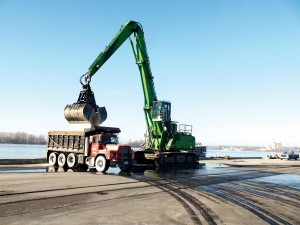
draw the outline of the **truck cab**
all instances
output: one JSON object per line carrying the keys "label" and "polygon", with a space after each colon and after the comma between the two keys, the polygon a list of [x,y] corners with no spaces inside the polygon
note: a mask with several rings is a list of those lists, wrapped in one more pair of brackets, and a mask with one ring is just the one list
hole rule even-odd
{"label": "truck cab", "polygon": [[89,140],[90,146],[90,156],[94,157],[98,154],[99,154],[101,150],[105,149],[106,145],[110,145],[109,144],[113,145],[117,145],[118,143],[118,139],[117,135],[110,133],[105,133],[103,134],[97,134],[90,137],[90,142]]}
{"label": "truck cab", "polygon": [[102,172],[107,170],[109,166],[118,166],[122,170],[128,169],[131,163],[132,155],[132,151],[130,146],[122,145],[118,145],[118,136],[113,133],[103,133],[90,136],[90,151],[89,155],[86,160],[87,164],[92,167],[95,166],[97,170]]}

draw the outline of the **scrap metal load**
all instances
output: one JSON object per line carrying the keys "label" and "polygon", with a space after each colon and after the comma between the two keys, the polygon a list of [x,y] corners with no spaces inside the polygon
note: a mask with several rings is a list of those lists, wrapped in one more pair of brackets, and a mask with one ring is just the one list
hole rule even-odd
{"label": "scrap metal load", "polygon": [[98,126],[104,122],[106,120],[107,116],[107,112],[105,107],[99,107],[96,103],[95,99],[94,94],[89,84],[90,80],[86,79],[86,84],[83,84],[81,80],[84,75],[85,77],[85,73],[81,78],[80,81],[83,87],[83,89],[80,93],[77,102],[74,103],[66,106],[64,110],[64,115],[66,120],[71,124],[75,124],[88,123],[92,125],[93,126]]}

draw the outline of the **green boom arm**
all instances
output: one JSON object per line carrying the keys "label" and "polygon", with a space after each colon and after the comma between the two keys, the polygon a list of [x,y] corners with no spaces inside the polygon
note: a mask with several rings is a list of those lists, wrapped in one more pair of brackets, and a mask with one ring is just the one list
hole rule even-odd
{"label": "green boom arm", "polygon": [[[132,47],[136,62],[139,68],[142,84],[144,96],[144,110],[147,129],[150,132],[148,137],[152,140],[148,140],[148,147],[156,150],[160,150],[164,149],[167,139],[168,134],[163,129],[162,123],[152,120],[152,110],[153,102],[158,100],[155,91],[152,73],[150,68],[150,64],[143,32],[142,27],[139,23],[133,21],[129,21],[123,25],[114,38],[106,48],[99,55],[89,68],[88,75],[91,78],[103,65],[114,53],[126,40],[128,37]],[[135,43],[135,47],[130,38],[133,33],[134,35]]]}

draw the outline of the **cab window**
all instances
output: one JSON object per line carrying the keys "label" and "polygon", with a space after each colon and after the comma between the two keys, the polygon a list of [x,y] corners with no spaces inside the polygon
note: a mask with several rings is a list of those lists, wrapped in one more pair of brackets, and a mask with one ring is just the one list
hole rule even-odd
{"label": "cab window", "polygon": [[101,136],[101,142],[104,144],[117,144],[118,142],[118,137],[116,136]]}
{"label": "cab window", "polygon": [[93,138],[93,143],[99,143],[99,139],[100,141],[99,136],[97,136]]}

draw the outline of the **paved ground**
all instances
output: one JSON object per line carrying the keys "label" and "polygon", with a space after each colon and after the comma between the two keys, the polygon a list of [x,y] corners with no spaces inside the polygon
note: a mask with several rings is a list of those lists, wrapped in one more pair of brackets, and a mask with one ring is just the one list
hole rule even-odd
{"label": "paved ground", "polygon": [[146,171],[142,173],[120,173],[115,169],[108,170],[110,174],[105,174],[93,172],[76,172],[52,173],[46,172],[45,165],[28,165],[20,167],[15,170],[17,166],[0,166],[0,224],[252,224],[300,224],[300,161],[274,160],[246,160],[238,160],[206,161],[198,169],[177,171]]}

